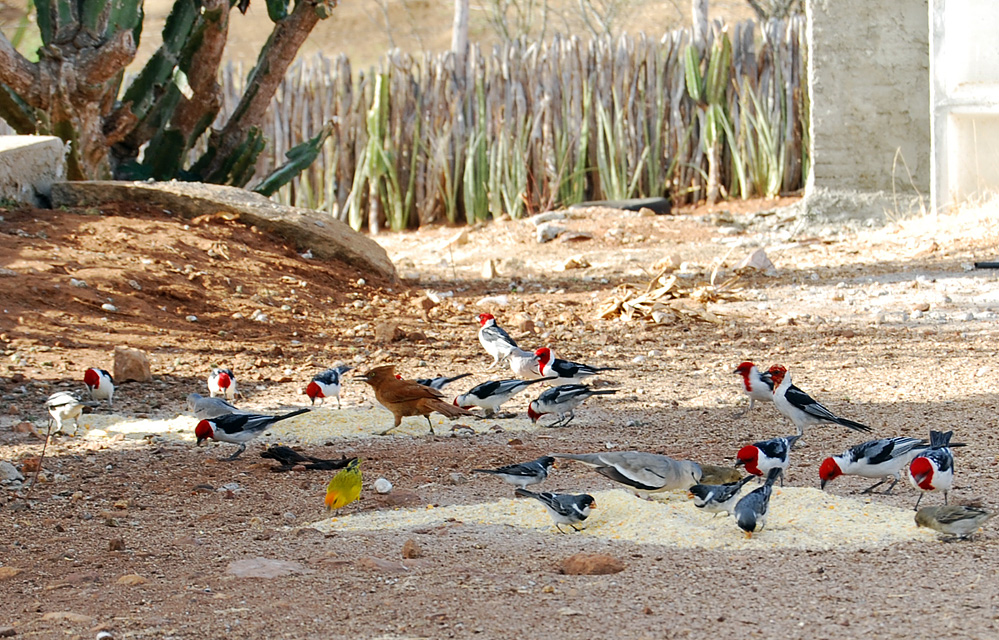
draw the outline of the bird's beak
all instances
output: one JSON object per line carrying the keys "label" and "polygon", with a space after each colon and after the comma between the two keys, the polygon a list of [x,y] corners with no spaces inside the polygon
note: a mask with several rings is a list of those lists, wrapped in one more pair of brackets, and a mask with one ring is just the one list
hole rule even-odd
{"label": "bird's beak", "polygon": [[824,490],[825,487],[827,483],[827,481],[823,479],[820,483],[820,490]]}
{"label": "bird's beak", "polygon": [[591,509],[593,509],[597,507],[597,505],[596,501],[593,501],[590,506]]}
{"label": "bird's beak", "polygon": [[745,534],[745,538],[747,539],[751,539],[752,537],[752,532],[750,531],[746,531]]}
{"label": "bird's beak", "polygon": [[196,446],[201,446],[205,439],[206,438],[198,438],[196,444]]}
{"label": "bird's beak", "polygon": [[735,468],[737,468],[743,465],[745,463],[737,458],[734,465]]}

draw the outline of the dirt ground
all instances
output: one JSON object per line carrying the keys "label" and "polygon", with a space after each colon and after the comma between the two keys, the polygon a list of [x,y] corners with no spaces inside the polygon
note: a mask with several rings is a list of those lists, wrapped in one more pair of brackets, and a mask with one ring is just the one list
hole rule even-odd
{"label": "dirt ground", "polygon": [[[508,220],[468,230],[441,228],[380,237],[405,279],[385,283],[337,264],[318,263],[258,232],[217,217],[186,223],[166,212],[125,205],[74,211],[11,210],[0,213],[0,458],[21,465],[41,452],[42,440],[11,428],[27,420],[45,431],[44,397],[58,388],[78,389],[86,366],[110,367],[115,344],[148,351],[155,381],[120,384],[114,410],[132,417],[174,417],[189,391],[202,391],[211,366],[232,365],[246,393],[245,406],[263,411],[308,404],[302,390],[314,371],[341,360],[365,369],[389,361],[410,377],[472,371],[476,382],[487,379],[473,315],[490,309],[524,346],[550,344],[561,356],[620,368],[607,379],[620,393],[584,404],[570,428],[515,433],[489,428],[472,435],[335,439],[301,449],[320,457],[361,456],[366,490],[340,516],[408,506],[479,504],[511,496],[501,482],[468,474],[471,468],[527,460],[554,450],[640,449],[716,464],[730,463],[740,445],[789,431],[770,406],[736,418],[745,403],[731,369],[742,360],[786,364],[797,384],[840,414],[871,425],[877,435],[926,435],[929,429],[953,430],[961,443],[951,501],[997,507],[996,365],[999,282],[993,272],[971,269],[975,259],[995,259],[999,207],[850,232],[806,226],[783,201],[740,204],[655,217],[605,210],[575,211],[559,222],[578,239],[537,244],[532,222]],[[233,464],[216,461],[230,449],[169,441],[59,437],[49,443],[41,479],[26,502],[14,484],[0,485],[0,623],[21,638],[92,638],[105,629],[116,638],[265,638],[612,637],[989,638],[999,637],[999,534],[991,523],[971,542],[946,544],[931,537],[887,546],[773,550],[758,533],[759,548],[742,551],[690,549],[455,520],[418,528],[323,533],[307,525],[322,520],[326,472],[273,473],[255,443]],[[756,248],[765,248],[775,271],[742,276],[732,299],[709,303],[710,314],[667,314],[663,322],[596,320],[597,310],[622,282],[647,286],[656,263],[670,257],[685,288],[723,281]],[[789,485],[816,487],[818,461],[860,441],[852,431],[826,427],[812,432],[788,472]],[[624,562],[624,571],[609,575],[563,575],[558,563],[577,552],[606,553]],[[545,489],[603,491],[611,482],[576,465],[560,465]],[[292,574],[268,579],[234,576],[233,563],[259,557],[291,563]],[[349,380],[342,396],[347,408],[373,407],[371,389]],[[893,495],[872,497],[877,502],[911,510],[917,493],[901,484]],[[826,490],[847,497],[867,485],[863,479],[841,477]],[[379,338],[383,322],[397,322],[407,338],[391,343]],[[395,484],[393,493],[380,497],[369,486],[379,476]],[[529,314],[536,332],[515,329],[518,314]],[[402,557],[409,539],[423,550],[419,558]],[[441,302],[424,314],[420,301],[429,293]],[[571,256],[590,267],[562,270]],[[496,276],[482,277],[490,259]]]}

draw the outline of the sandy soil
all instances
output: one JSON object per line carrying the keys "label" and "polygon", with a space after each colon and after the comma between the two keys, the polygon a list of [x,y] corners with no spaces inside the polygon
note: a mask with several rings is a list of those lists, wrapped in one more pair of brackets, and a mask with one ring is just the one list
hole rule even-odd
{"label": "sandy soil", "polygon": [[[111,349],[120,343],[149,351],[155,380],[120,385],[114,411],[130,417],[174,418],[187,392],[202,389],[211,365],[232,365],[245,388],[247,408],[274,410],[306,403],[301,391],[313,372],[338,360],[363,368],[391,361],[410,377],[480,370],[489,361],[476,342],[472,315],[488,307],[510,328],[517,314],[530,314],[538,333],[512,330],[524,345],[550,344],[566,357],[618,367],[616,396],[590,400],[570,428],[507,431],[499,419],[474,432],[339,438],[299,446],[313,456],[362,456],[366,485],[360,500],[336,515],[340,522],[401,507],[465,514],[512,497],[499,481],[469,474],[470,468],[526,460],[554,450],[642,449],[722,465],[743,444],[789,431],[769,406],[737,419],[744,402],[732,369],[741,359],[788,364],[798,384],[837,412],[872,426],[878,435],[925,435],[930,428],[953,430],[962,443],[951,500],[995,506],[997,458],[995,368],[999,285],[993,272],[969,269],[974,259],[995,258],[999,208],[846,234],[807,228],[776,203],[755,203],[657,218],[590,209],[556,223],[592,238],[538,245],[530,221],[506,221],[469,230],[466,243],[452,242],[460,230],[443,228],[379,237],[409,280],[382,283],[343,267],[306,259],[262,234],[216,217],[188,225],[167,213],[126,205],[79,211],[5,211],[0,226],[0,344],[0,459],[20,465],[41,452],[42,440],[10,429],[25,420],[45,426],[44,398],[56,388],[78,389],[86,366],[111,367]],[[26,503],[9,483],[0,495],[0,626],[12,625],[18,637],[93,637],[102,629],[118,638],[515,637],[872,637],[996,637],[999,537],[991,524],[971,542],[946,544],[927,534],[901,543],[773,549],[764,530],[741,550],[709,550],[643,542],[454,518],[408,527],[321,531],[308,525],[323,520],[324,472],[273,473],[254,443],[236,463],[217,462],[229,445],[197,448],[182,439],[113,437],[53,438],[40,481]],[[777,272],[743,276],[736,300],[711,303],[719,324],[684,316],[662,324],[593,319],[601,303],[623,282],[647,285],[654,262],[672,255],[684,283],[704,286],[717,266],[720,280],[759,246],[765,248]],[[860,440],[844,428],[812,432],[788,473],[788,486],[816,488],[818,461]],[[624,562],[624,572],[596,576],[562,575],[558,563],[577,552],[606,553]],[[577,465],[563,465],[545,487],[562,491],[606,492],[613,484]],[[233,576],[239,562],[259,557],[283,561],[290,574],[269,579]],[[343,395],[345,409],[386,419],[367,388],[349,381]],[[870,498],[877,505],[911,510],[917,493],[901,484],[894,495]],[[865,480],[842,478],[827,492],[854,501]],[[408,338],[393,343],[378,339],[382,322],[398,322]],[[428,290],[442,301],[424,316],[418,302]],[[378,476],[396,485],[387,497],[369,489]],[[559,270],[572,255],[585,258],[589,268]],[[402,546],[413,539],[423,557],[403,558]],[[506,305],[476,306],[483,297],[507,295]],[[499,275],[483,280],[483,264],[491,258]],[[718,518],[736,540],[742,536],[730,520]]]}

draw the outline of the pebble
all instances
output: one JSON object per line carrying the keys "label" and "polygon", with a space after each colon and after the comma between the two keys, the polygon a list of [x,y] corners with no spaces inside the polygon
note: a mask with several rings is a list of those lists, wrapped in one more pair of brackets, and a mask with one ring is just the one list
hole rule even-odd
{"label": "pebble", "polygon": [[101,306],[102,310],[113,313],[118,311],[117,307],[112,304],[108,303],[106,303]]}
{"label": "pebble", "polygon": [[87,283],[83,280],[72,278],[70,280],[70,285],[77,288],[87,288]]}
{"label": "pebble", "polygon": [[387,494],[391,492],[393,487],[391,482],[384,478],[378,478],[374,483],[374,488],[377,493],[382,494]]}
{"label": "pebble", "polygon": [[633,363],[638,364],[645,362],[646,358],[646,357],[642,355],[637,355],[639,356],[635,356],[632,360]]}
{"label": "pebble", "polygon": [[25,478],[17,469],[13,464],[8,461],[0,461],[0,483],[7,484],[13,482],[22,482]]}
{"label": "pebble", "polygon": [[198,317],[195,315],[189,315],[184,319],[189,322],[194,323],[198,321]]}
{"label": "pebble", "polygon": [[292,522],[296,519],[296,515],[294,513],[290,512],[285,512],[283,515],[283,519],[288,522]]}

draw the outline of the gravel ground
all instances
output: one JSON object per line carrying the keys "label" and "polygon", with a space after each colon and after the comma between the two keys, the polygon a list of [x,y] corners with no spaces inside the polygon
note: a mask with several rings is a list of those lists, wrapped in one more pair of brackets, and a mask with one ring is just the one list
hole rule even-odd
{"label": "gravel ground", "polygon": [[[926,435],[929,429],[955,430],[957,471],[951,502],[997,506],[996,345],[999,282],[992,272],[972,269],[975,259],[992,259],[999,233],[999,206],[871,230],[837,231],[810,228],[780,203],[756,202],[657,218],[590,209],[556,222],[587,239],[538,245],[530,222],[505,221],[472,230],[438,229],[380,237],[406,277],[402,283],[377,282],[342,266],[315,264],[264,236],[219,219],[185,227],[167,214],[123,206],[99,212],[3,212],[0,341],[3,347],[0,458],[22,467],[41,452],[41,440],[10,428],[27,421],[44,430],[43,398],[57,388],[76,389],[87,365],[111,369],[111,347],[125,344],[149,351],[155,382],[121,384],[114,411],[129,418],[175,424],[174,432],[106,430],[50,443],[41,479],[25,503],[20,482],[6,482],[1,500],[0,627],[12,625],[18,637],[92,637],[105,629],[117,638],[524,637],[716,638],[729,636],[809,638],[880,637],[995,638],[999,538],[992,523],[970,542],[946,544],[910,523],[916,491],[900,484],[894,495],[856,496],[866,480],[842,477],[818,493],[818,461],[860,441],[846,428],[817,428],[795,454],[769,528],[746,541],[730,519],[703,517],[712,535],[732,537],[716,549],[684,546],[661,532],[672,527],[690,536],[668,513],[690,508],[679,493],[644,503],[578,464],[560,464],[546,488],[595,494],[598,502],[587,533],[558,534],[535,501],[512,500],[508,486],[468,470],[534,458],[552,451],[643,450],[728,465],[741,445],[791,431],[768,405],[736,418],[745,403],[731,369],[743,359],[788,365],[796,383],[839,414],[872,426],[876,435]],[[524,428],[523,420],[474,422],[474,434],[445,422],[432,437],[414,423],[400,435],[380,438],[332,426],[333,407],[316,411],[315,438],[288,431],[269,435],[320,457],[362,456],[366,490],[331,520],[322,508],[326,472],[272,473],[256,442],[234,463],[219,462],[232,445],[194,448],[181,411],[184,395],[201,390],[211,365],[232,365],[248,398],[240,406],[273,411],[308,403],[302,391],[311,374],[340,360],[363,369],[390,361],[410,377],[474,371],[468,386],[488,378],[472,315],[489,308],[524,346],[552,345],[565,357],[621,368],[606,379],[619,393],[589,400],[568,429]],[[657,262],[670,257],[684,285],[704,286],[716,268],[721,279],[756,248],[765,248],[776,270],[742,277],[734,300],[712,302],[719,323],[672,315],[662,323],[593,320],[599,305],[626,281],[645,287]],[[340,421],[384,428],[391,423],[366,386],[347,381]],[[580,552],[610,555],[625,567],[608,575],[564,575],[560,563]],[[828,544],[776,545],[805,517]],[[815,514],[827,503],[859,508],[856,514],[822,519]],[[855,534],[894,531],[895,537],[856,544]],[[369,489],[380,476],[396,487],[386,496]],[[83,418],[107,427],[107,407]],[[583,257],[589,268],[561,270],[571,257]],[[523,412],[529,391],[510,406]],[[121,313],[100,309],[109,297]]]}

